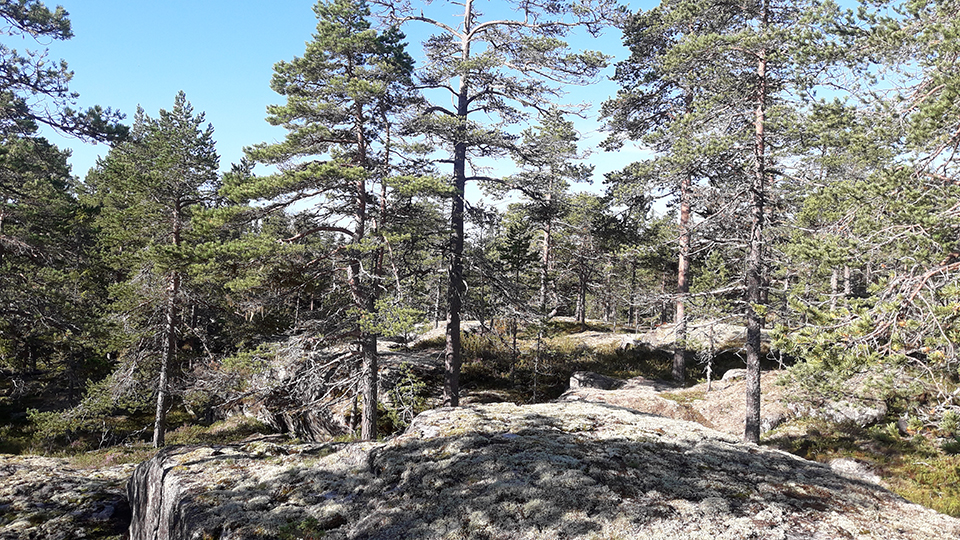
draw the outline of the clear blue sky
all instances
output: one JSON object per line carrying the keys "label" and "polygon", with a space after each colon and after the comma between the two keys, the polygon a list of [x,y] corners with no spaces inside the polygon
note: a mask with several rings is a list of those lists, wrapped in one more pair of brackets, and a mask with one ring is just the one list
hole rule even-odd
{"label": "clear blue sky", "polygon": [[[153,117],[161,108],[170,109],[177,91],[183,90],[196,111],[206,112],[206,120],[213,124],[223,170],[242,157],[242,147],[259,142],[279,140],[285,135],[283,129],[271,127],[264,119],[266,105],[282,102],[269,87],[273,64],[302,55],[315,27],[314,0],[280,0],[276,2],[245,0],[60,0],[70,15],[75,37],[69,41],[50,43],[51,57],[65,59],[76,74],[70,88],[80,93],[79,105],[82,109],[95,104],[123,111],[129,124],[139,104]],[[73,149],[73,173],[82,178],[108,148],[50,135],[52,140],[63,148]],[[612,29],[598,41],[588,36],[571,42],[578,48],[599,49],[620,59],[625,55],[619,31]],[[606,81],[585,89],[572,89],[570,102],[591,101],[596,107],[617,90],[613,83]],[[597,175],[623,166],[633,159],[626,155],[612,156],[599,153],[591,161],[597,164]],[[595,146],[603,136],[596,134],[596,120],[577,123],[584,136],[584,147]],[[418,58],[424,27],[406,27],[411,54]],[[481,0],[478,4],[490,6],[497,2]],[[458,12],[453,5],[450,14]]]}

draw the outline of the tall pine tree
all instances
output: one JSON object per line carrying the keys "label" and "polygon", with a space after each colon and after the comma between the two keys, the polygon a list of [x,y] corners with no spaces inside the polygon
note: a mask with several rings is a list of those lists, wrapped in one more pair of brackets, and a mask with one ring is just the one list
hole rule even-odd
{"label": "tall pine tree", "polygon": [[[287,130],[286,139],[279,143],[254,145],[245,151],[254,162],[276,166],[280,172],[263,177],[235,176],[226,187],[226,192],[234,201],[265,200],[268,210],[280,211],[297,204],[308,207],[301,214],[304,226],[285,242],[297,242],[310,235],[327,234],[336,239],[330,256],[342,262],[344,283],[351,296],[354,309],[348,333],[355,337],[362,359],[364,408],[361,427],[364,440],[377,437],[377,329],[361,322],[373,319],[384,287],[383,273],[384,249],[382,230],[392,169],[391,158],[397,149],[392,126],[396,115],[414,96],[408,88],[414,61],[404,50],[403,36],[392,27],[381,33],[371,27],[367,4],[362,0],[319,1],[314,8],[318,21],[316,31],[303,56],[276,64],[271,86],[287,103],[268,107],[268,121]],[[374,186],[381,187],[379,199],[373,194]]]}
{"label": "tall pine tree", "polygon": [[[675,0],[662,4],[653,16],[643,17],[633,31],[641,34],[633,39],[642,55],[634,64],[639,75],[622,77],[630,92],[612,118],[625,134],[674,131],[668,148],[687,143],[677,135],[710,135],[709,154],[716,154],[716,148],[739,153],[730,169],[743,179],[744,205],[750,219],[745,258],[744,305],[747,331],[746,342],[747,384],[745,441],[758,442],[760,432],[760,336],[766,295],[768,206],[771,184],[782,179],[774,174],[784,162],[778,162],[772,143],[786,124],[778,121],[788,114],[788,98],[804,98],[815,83],[828,72],[830,64],[845,53],[843,45],[835,33],[838,11],[832,3],[813,0],[799,3],[762,0],[740,3],[693,0]],[[681,195],[688,192],[692,173],[689,162],[676,169]],[[678,281],[682,298],[687,285]],[[704,129],[711,116],[715,127]],[[681,125],[694,120],[693,130]],[[687,244],[686,232],[681,230],[681,240]],[[630,67],[621,65],[621,75]],[[686,201],[681,197],[681,215]],[[643,56],[653,60],[644,65]]]}
{"label": "tall pine tree", "polygon": [[[421,23],[436,31],[423,43],[427,62],[419,75],[419,85],[436,98],[422,112],[412,129],[425,135],[448,154],[439,161],[452,165],[449,253],[447,294],[448,318],[446,330],[444,403],[451,406],[459,405],[459,379],[462,360],[460,326],[465,290],[463,253],[464,249],[465,192],[468,181],[491,180],[476,162],[477,158],[507,155],[515,148],[515,136],[508,131],[509,126],[525,121],[530,112],[546,112],[544,104],[560,96],[563,84],[584,84],[592,80],[606,64],[606,56],[595,51],[573,52],[563,38],[579,26],[595,33],[620,14],[614,3],[607,0],[576,0],[568,2],[529,0],[508,2],[498,8],[496,14],[484,14],[474,0],[465,0],[452,21],[425,15],[423,10],[407,2],[376,1],[387,20],[396,24]],[[500,18],[502,13],[519,14],[514,17]]]}
{"label": "tall pine tree", "polygon": [[105,252],[122,280],[114,290],[121,325],[129,329],[123,360],[128,364],[141,360],[156,366],[156,408],[153,445],[163,447],[167,424],[166,416],[171,404],[171,380],[177,366],[178,342],[185,334],[182,316],[188,268],[193,258],[193,248],[199,241],[191,225],[191,216],[199,209],[210,206],[219,186],[219,158],[216,152],[212,125],[203,126],[204,114],[195,114],[184,93],[180,91],[171,110],[161,110],[158,118],[151,118],[141,109],[137,111],[130,139],[112,149],[87,179],[101,207],[98,223]]}

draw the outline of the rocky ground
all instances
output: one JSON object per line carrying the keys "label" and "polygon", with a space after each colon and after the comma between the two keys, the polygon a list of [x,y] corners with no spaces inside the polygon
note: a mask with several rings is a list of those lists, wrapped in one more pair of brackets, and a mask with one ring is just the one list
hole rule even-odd
{"label": "rocky ground", "polygon": [[169,448],[137,469],[130,487],[133,512],[132,540],[187,538],[250,539],[282,538],[455,539],[651,538],[664,539],[927,539],[960,537],[960,521],[909,503],[874,483],[786,453],[738,442],[738,438],[691,422],[644,414],[607,403],[570,402],[520,406],[505,403],[433,410],[420,415],[405,434],[385,443],[320,444],[287,446],[261,441],[239,446]]}
{"label": "rocky ground", "polygon": [[[624,381],[612,379],[588,372],[578,372],[572,376],[569,390],[560,397],[558,401],[584,401],[608,403],[666,417],[691,421],[737,436],[742,436],[744,429],[745,370],[731,370],[720,380],[679,389],[671,383],[638,377]],[[821,418],[833,422],[849,422],[862,426],[869,425],[883,418],[887,411],[884,401],[865,397],[852,397],[856,394],[868,395],[864,392],[853,392],[843,401],[827,401],[816,404],[794,400],[795,394],[789,387],[778,384],[783,372],[775,370],[761,373],[761,430],[765,433],[794,418],[803,417]],[[856,381],[851,381],[851,387],[856,389]]]}
{"label": "rocky ground", "polygon": [[[86,469],[67,459],[0,455],[0,539],[122,539],[133,514],[132,538],[290,539],[301,538],[751,538],[790,539],[813,538],[960,538],[959,521],[908,503],[882,488],[880,480],[855,461],[839,460],[827,467],[772,450],[741,444],[744,382],[733,370],[724,379],[680,389],[665,382],[639,378],[623,381],[585,372],[574,373],[569,390],[555,403],[520,407],[506,403],[480,404],[497,396],[464,395],[464,409],[435,409],[419,416],[406,434],[385,443],[316,443],[291,445],[270,437],[241,444],[169,448],[134,472],[134,464]],[[865,425],[884,415],[883,402],[867,399],[812,405],[793,402],[789,390],[777,384],[778,372],[763,374],[763,426],[769,430],[797,416],[808,415]],[[595,348],[669,347],[669,331],[658,329],[643,335],[588,331],[565,337]],[[385,374],[406,364],[425,374],[437,369],[442,360],[433,349],[383,350]],[[713,326],[708,339],[736,349],[739,328],[725,326],[722,336]],[[130,476],[131,513],[124,488]]]}
{"label": "rocky ground", "polygon": [[66,459],[31,456],[0,455],[0,540],[59,540],[120,538],[126,533],[130,520],[130,509],[126,495],[126,485],[136,467],[135,463],[91,469],[75,467]]}

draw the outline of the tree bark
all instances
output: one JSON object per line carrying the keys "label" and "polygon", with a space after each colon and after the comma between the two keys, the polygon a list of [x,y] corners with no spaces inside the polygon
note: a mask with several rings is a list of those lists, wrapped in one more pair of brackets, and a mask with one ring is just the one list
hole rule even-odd
{"label": "tree bark", "polygon": [[[454,407],[459,405],[459,381],[462,361],[461,338],[461,314],[465,289],[463,276],[464,222],[464,202],[466,179],[466,157],[467,151],[466,132],[466,122],[469,112],[469,77],[461,76],[458,91],[457,118],[460,122],[459,129],[461,133],[454,146],[454,189],[452,197],[449,280],[447,296],[449,311],[449,317],[446,328],[445,371],[443,405]],[[461,45],[461,60],[467,62],[470,58],[470,33],[472,26],[472,0],[467,0],[464,4],[463,31]]]}
{"label": "tree bark", "polygon": [[577,321],[580,325],[582,331],[587,329],[585,320],[586,318],[586,302],[587,280],[585,275],[581,274],[579,277],[579,281],[577,303]]}
{"label": "tree bark", "polygon": [[[763,259],[764,237],[763,239],[766,173],[765,168],[765,134],[764,130],[767,94],[767,59],[765,50],[761,49],[757,55],[757,78],[758,82],[756,102],[754,143],[755,163],[754,173],[750,189],[750,197],[752,222],[746,272],[746,288],[747,332],[745,348],[746,352],[746,405],[744,442],[760,443],[760,355],[761,343],[760,336],[761,320],[756,308],[762,300]],[[765,30],[769,21],[769,0],[764,0],[761,10],[761,30]]]}
{"label": "tree bark", "polygon": [[[170,376],[176,353],[176,336],[178,324],[178,306],[181,283],[181,276],[178,270],[174,270],[169,274],[167,296],[165,310],[165,322],[159,375],[157,387],[157,398],[153,439],[153,448],[161,448],[165,445],[166,417],[170,402]],[[175,200],[172,210],[171,221],[172,236],[171,243],[175,248],[181,245],[182,210],[182,204],[180,200]]]}
{"label": "tree bark", "polygon": [[463,277],[464,219],[464,197],[465,179],[464,168],[466,147],[464,143],[457,143],[456,153],[459,157],[455,161],[455,190],[452,199],[449,280],[447,294],[449,313],[446,329],[445,366],[443,405],[454,407],[459,406],[459,379],[462,361],[461,340],[461,315],[463,300],[462,296],[465,289]]}
{"label": "tree bark", "polygon": [[[552,218],[548,218],[543,229],[543,243],[541,253],[540,276],[539,301],[540,315],[542,317],[546,316],[546,312],[549,290],[549,274],[551,258],[552,236]],[[549,209],[552,202],[552,193],[548,193],[546,199],[546,203]]]}
{"label": "tree bark", "polygon": [[681,179],[680,194],[679,229],[680,234],[678,252],[677,293],[674,318],[675,322],[675,344],[672,371],[672,376],[675,381],[682,384],[685,377],[687,350],[686,342],[687,336],[687,323],[685,303],[689,290],[690,249],[691,245],[690,220],[691,205],[690,200],[692,184],[692,177],[688,174]]}
{"label": "tree bark", "polygon": [[173,271],[169,278],[168,292],[165,310],[164,340],[162,349],[159,378],[157,388],[157,399],[155,415],[155,424],[153,436],[153,448],[161,448],[165,445],[166,415],[170,402],[170,374],[176,353],[177,307],[177,299],[179,292],[181,278],[179,272]]}
{"label": "tree bark", "polygon": [[363,379],[364,383],[363,398],[363,409],[361,423],[361,439],[366,440],[375,440],[378,436],[378,364],[377,341],[376,335],[365,334],[361,338],[361,351],[363,366]]}

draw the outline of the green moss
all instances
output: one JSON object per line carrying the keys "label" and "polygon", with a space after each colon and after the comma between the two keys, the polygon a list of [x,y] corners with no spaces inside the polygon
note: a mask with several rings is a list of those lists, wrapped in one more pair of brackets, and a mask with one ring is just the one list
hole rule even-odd
{"label": "green moss", "polygon": [[217,422],[209,426],[204,426],[193,424],[185,424],[168,433],[166,439],[168,444],[198,445],[227,444],[240,441],[256,434],[269,434],[273,431],[267,426],[253,418],[243,417],[233,417],[226,420]]}
{"label": "green moss", "polygon": [[140,463],[150,459],[157,451],[148,445],[138,446],[117,446],[73,455],[69,457],[71,465],[77,468],[88,469],[99,469],[129,463]]}

